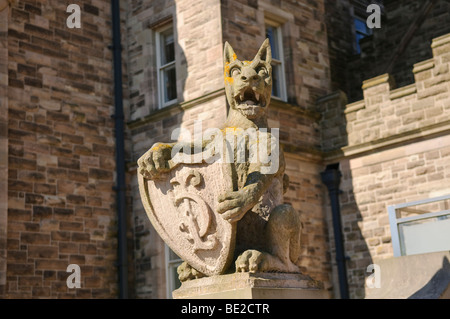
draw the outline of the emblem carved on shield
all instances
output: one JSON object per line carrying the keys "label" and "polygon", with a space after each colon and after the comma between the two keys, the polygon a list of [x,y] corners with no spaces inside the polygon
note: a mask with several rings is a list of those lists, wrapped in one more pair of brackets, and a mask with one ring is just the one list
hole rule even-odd
{"label": "emblem carved on shield", "polygon": [[232,260],[235,245],[236,223],[230,223],[222,218],[216,211],[219,195],[233,190],[233,184],[230,164],[215,162],[210,164],[206,163],[196,164],[180,164],[156,180],[149,180],[138,174],[141,198],[147,214],[154,228],[169,247],[181,258],[197,270],[209,276],[221,274],[227,269]]}

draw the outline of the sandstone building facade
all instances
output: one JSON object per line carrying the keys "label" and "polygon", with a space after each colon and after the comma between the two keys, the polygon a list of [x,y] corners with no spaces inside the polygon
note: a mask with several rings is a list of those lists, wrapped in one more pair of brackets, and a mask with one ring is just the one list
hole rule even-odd
{"label": "sandstone building facade", "polygon": [[[37,2],[33,1],[16,1],[1,12],[2,70],[2,135],[5,141],[2,145],[3,175],[0,247],[1,252],[0,271],[1,296],[12,298],[57,298],[61,297],[102,298],[117,296],[117,276],[115,266],[117,241],[116,230],[115,196],[113,191],[115,170],[114,147],[112,83],[112,55],[108,46],[111,42],[110,19],[110,4],[104,1],[83,2],[82,29],[69,29],[66,24],[66,1]],[[68,289],[65,278],[69,275],[66,271],[69,264],[79,264],[82,276],[80,289]]]}
{"label": "sandstone building facade", "polygon": [[[450,147],[448,115],[450,111],[450,5],[448,1],[258,0],[121,1],[122,85],[126,127],[125,133],[127,221],[128,275],[127,296],[134,298],[167,298],[177,285],[176,268],[179,260],[165,245],[150,224],[140,201],[136,175],[136,160],[157,141],[172,142],[174,130],[181,127],[191,130],[201,121],[203,129],[220,126],[227,114],[223,80],[223,42],[228,41],[241,59],[251,59],[265,38],[270,37],[275,59],[276,83],[270,108],[269,126],[280,129],[280,141],[284,149],[291,183],[284,199],[305,216],[301,268],[307,274],[323,282],[331,297],[340,296],[330,199],[320,174],[328,167],[335,167],[342,175],[339,194],[349,296],[364,299],[368,289],[365,284],[367,266],[379,259],[394,257],[387,206],[450,194]],[[81,1],[81,29],[71,29],[66,26],[67,2],[23,0],[12,3],[0,13],[0,138],[2,183],[0,189],[0,296],[8,298],[116,298],[119,292],[117,251],[119,243],[116,192],[117,164],[115,160],[114,83],[110,2],[100,0]],[[361,30],[358,23],[370,15],[364,10],[370,2],[381,6],[381,29]],[[81,269],[81,288],[69,289],[66,284],[68,264],[79,264]]]}

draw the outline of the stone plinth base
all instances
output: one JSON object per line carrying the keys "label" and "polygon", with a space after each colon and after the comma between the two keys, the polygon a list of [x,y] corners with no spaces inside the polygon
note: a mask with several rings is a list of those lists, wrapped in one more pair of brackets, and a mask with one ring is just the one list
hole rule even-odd
{"label": "stone plinth base", "polygon": [[173,299],[324,299],[329,298],[328,294],[322,287],[321,283],[314,280],[307,276],[299,274],[271,273],[235,273],[232,274],[208,277],[184,282],[181,287],[173,292]]}

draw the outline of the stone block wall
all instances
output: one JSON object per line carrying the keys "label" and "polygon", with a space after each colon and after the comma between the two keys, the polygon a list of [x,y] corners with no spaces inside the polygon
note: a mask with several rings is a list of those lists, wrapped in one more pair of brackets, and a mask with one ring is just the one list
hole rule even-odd
{"label": "stone block wall", "polygon": [[369,150],[374,142],[387,141],[414,133],[446,124],[446,114],[450,105],[448,97],[450,76],[448,57],[448,34],[434,39],[432,45],[434,58],[414,64],[413,72],[416,83],[393,90],[392,77],[388,74],[381,75],[363,82],[363,89],[364,99],[347,105],[344,93],[335,93],[318,100],[318,110],[324,114],[322,120],[322,146],[325,151],[330,151],[338,148],[337,146],[347,146],[344,151],[349,155],[353,148],[360,147],[366,145],[365,150]]}
{"label": "stone block wall", "polygon": [[[365,271],[374,258],[385,258],[393,256],[391,237],[387,207],[391,205],[439,196],[450,193],[450,140],[449,135],[450,129],[448,116],[450,109],[450,34],[433,39],[431,46],[434,57],[414,65],[415,84],[391,90],[390,75],[384,75],[365,81],[363,85],[364,100],[345,105],[341,94],[337,93],[319,101],[319,109],[328,110],[322,120],[322,136],[336,135],[341,147],[332,147],[324,139],[325,163],[339,163],[342,174],[340,202],[343,228],[345,235],[345,249],[349,259],[347,263],[351,297],[361,298],[365,296],[364,278],[370,274]],[[333,104],[337,111],[332,113]]]}
{"label": "stone block wall", "polygon": [[274,102],[270,105],[269,120],[269,126],[273,128],[279,128],[281,146],[284,150],[286,161],[286,173],[289,177],[290,182],[288,190],[284,195],[284,201],[290,204],[302,215],[304,227],[302,235],[302,253],[299,263],[303,272],[324,283],[326,288],[330,288],[331,283],[330,272],[330,262],[327,255],[328,245],[328,236],[323,208],[323,200],[324,188],[320,179],[320,173],[323,169],[322,160],[320,151],[319,128],[318,124],[319,114],[294,106],[285,103],[281,104]]}
{"label": "stone block wall", "polygon": [[302,272],[323,283],[326,290],[331,290],[332,286],[331,269],[331,263],[329,257],[329,238],[326,220],[323,208],[326,193],[320,178],[320,173],[324,169],[318,157],[313,157],[307,153],[296,152],[296,154],[290,153],[285,153],[286,165],[286,173],[290,179],[290,187],[284,195],[284,201],[290,204],[300,213],[304,227],[301,238],[301,255],[299,260],[299,264]]}
{"label": "stone block wall", "polygon": [[[133,217],[132,227],[134,235],[135,250],[136,296],[140,298],[167,298],[166,284],[164,243],[150,224],[140,199],[136,175],[136,162],[155,142],[176,142],[177,137],[172,138],[172,133],[178,128],[187,128],[193,135],[193,126],[196,121],[200,121],[204,131],[209,127],[220,127],[226,117],[227,112],[223,82],[223,61],[222,57],[223,47],[221,29],[220,2],[213,0],[205,0],[200,2],[184,1],[156,1],[145,3],[130,3],[127,20],[128,29],[127,36],[127,43],[129,50],[129,83],[130,99],[128,125],[131,144],[129,172],[131,206]],[[177,80],[177,103],[162,109],[158,109],[156,56],[155,47],[155,33],[163,24],[171,23],[174,31]]]}
{"label": "stone block wall", "polygon": [[[373,1],[363,0],[353,1],[345,0],[339,1],[327,0],[326,4],[327,28],[331,66],[331,77],[334,90],[339,89],[346,92],[348,100],[352,102],[357,101],[363,98],[361,88],[362,82],[385,73],[389,73],[394,81],[396,87],[402,87],[414,83],[414,77],[411,71],[414,64],[433,57],[430,47],[431,39],[450,32],[450,3],[445,0],[430,1],[412,0],[395,0]],[[366,8],[371,3],[380,3],[382,12],[381,21],[381,27],[372,29],[372,35],[361,41],[361,54],[356,53],[355,29],[353,20],[355,16],[365,20],[368,15]]]}
{"label": "stone block wall", "polygon": [[[110,3],[106,0],[81,1],[81,29],[69,29],[66,24],[68,2],[55,0],[38,2],[25,0],[13,2],[8,16],[2,12],[1,27],[2,40],[5,33],[4,22],[8,27],[7,93],[8,103],[1,102],[2,119],[8,116],[8,133],[7,220],[1,210],[1,241],[6,220],[7,230],[7,250],[6,283],[2,298],[113,298],[117,296],[117,277],[115,264],[117,251],[114,179],[115,175],[113,106],[112,55],[108,46],[111,42],[111,24]],[[68,264],[78,264],[81,269],[81,289],[69,289],[66,284]]]}
{"label": "stone block wall", "polygon": [[4,8],[0,13],[0,155],[0,174],[1,178],[0,187],[0,296],[3,296],[6,287],[7,255],[7,229],[8,209],[7,205],[8,191],[8,183],[7,179],[8,171],[8,101],[7,97],[8,85],[8,18],[9,11],[8,8]]}
{"label": "stone block wall", "polygon": [[313,109],[317,98],[328,93],[330,88],[328,51],[325,21],[325,6],[323,1],[275,1],[262,0],[252,1],[226,0],[221,2],[224,41],[228,41],[235,50],[238,58],[252,59],[265,38],[265,21],[270,20],[280,25],[282,30],[284,59],[285,63],[287,99],[289,103],[308,109]]}
{"label": "stone block wall", "polygon": [[347,73],[347,60],[349,55],[353,54],[355,47],[355,43],[352,22],[354,13],[351,1],[347,0],[338,1],[332,0],[324,0],[325,6],[326,25],[328,40],[328,46],[330,65],[330,76],[333,90],[339,89],[346,92],[349,85]]}
{"label": "stone block wall", "polygon": [[[264,24],[267,19],[282,25],[287,94],[287,101],[272,100],[268,125],[280,129],[280,139],[285,152],[290,185],[285,197],[304,217],[303,249],[300,264],[304,272],[323,282],[328,289],[337,287],[336,277],[330,278],[330,270],[334,270],[334,246],[328,197],[319,177],[326,164],[339,163],[343,175],[340,196],[351,297],[364,297],[365,269],[374,259],[393,256],[386,207],[390,205],[449,193],[450,124],[448,118],[450,101],[449,34],[430,41],[424,37],[448,33],[449,1],[437,0],[423,21],[414,20],[424,1],[385,1],[383,28],[363,44],[363,55],[353,57],[352,2],[364,6],[368,1],[308,1],[232,0],[122,1],[122,28],[124,67],[124,99],[126,120],[128,211],[131,222],[128,234],[135,240],[130,263],[132,298],[166,298],[164,244],[151,226],[140,201],[136,178],[136,161],[156,141],[170,142],[172,132],[181,126],[192,131],[195,121],[202,120],[203,129],[221,126],[227,114],[223,82],[223,42],[230,41],[240,59],[252,59],[264,39]],[[82,29],[69,29],[66,25],[68,3],[58,0],[40,1],[23,0],[0,12],[0,173],[4,177],[0,183],[0,298],[113,298],[117,296],[117,227],[114,185],[115,177],[113,103],[113,79],[110,1],[87,0],[80,2]],[[155,30],[172,22],[175,38],[178,103],[158,110],[157,100]],[[380,73],[407,29],[418,26],[402,54],[397,57],[390,74]],[[71,262],[81,266],[81,289],[70,289],[66,287],[67,267]],[[345,90],[331,94],[331,88]]]}
{"label": "stone block wall", "polygon": [[131,3],[127,15],[127,39],[129,71],[130,111],[129,121],[141,120],[159,109],[158,105],[155,32],[165,25],[171,24],[174,31],[177,80],[177,97],[178,103],[188,102],[223,88],[223,68],[221,56],[223,51],[220,18],[220,5],[218,0],[203,0],[194,3],[190,1],[156,1],[145,3]]}
{"label": "stone block wall", "polygon": [[[354,92],[349,90],[350,88],[354,89],[354,85],[360,85],[361,81],[358,74],[354,74],[348,70],[354,62],[362,59],[363,55],[357,54],[356,32],[354,22],[354,18],[365,19],[370,14],[366,12],[368,4],[376,4],[380,5],[383,18],[381,22],[385,21],[385,12],[383,4],[387,1],[377,0],[343,0],[339,1],[329,0],[325,0],[326,29],[328,38],[328,47],[330,63],[330,75],[333,90],[341,90],[347,92],[351,99]],[[375,71],[377,64],[372,63],[370,68],[360,70],[361,72],[370,71]],[[360,87],[357,87],[356,90],[359,92]],[[380,32],[378,29],[373,32]],[[386,26],[382,24],[383,29]]]}

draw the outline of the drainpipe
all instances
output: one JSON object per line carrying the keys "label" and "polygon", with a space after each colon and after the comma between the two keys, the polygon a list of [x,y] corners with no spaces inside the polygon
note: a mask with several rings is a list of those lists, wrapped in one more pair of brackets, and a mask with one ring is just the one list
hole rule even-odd
{"label": "drainpipe", "polygon": [[349,297],[345,254],[344,247],[344,243],[342,231],[340,210],[339,193],[339,188],[341,173],[339,170],[339,164],[333,164],[327,166],[325,171],[321,173],[322,182],[326,185],[328,189],[332,213],[333,228],[334,234],[336,254],[336,258],[338,273],[340,296],[341,299],[348,299]]}
{"label": "drainpipe", "polygon": [[126,230],[127,232],[125,193],[126,188],[125,184],[124,133],[124,117],[123,106],[122,83],[121,41],[120,28],[120,7],[119,0],[111,0],[112,24],[112,31],[113,43],[110,47],[113,51],[114,79],[114,98],[115,112],[113,116],[115,121],[116,155],[116,187],[115,185],[118,224],[118,259],[117,263],[118,271],[119,299],[128,299],[128,278],[127,274],[128,270],[127,253],[127,245]]}

